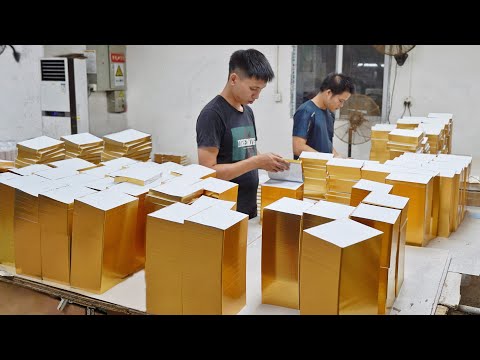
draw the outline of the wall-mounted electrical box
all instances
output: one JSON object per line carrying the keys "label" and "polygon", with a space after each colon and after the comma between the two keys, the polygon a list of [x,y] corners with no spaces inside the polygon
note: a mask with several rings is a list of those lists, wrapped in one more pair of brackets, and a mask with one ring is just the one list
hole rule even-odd
{"label": "wall-mounted electrical box", "polygon": [[84,53],[87,58],[87,74],[89,86],[97,91],[105,91],[126,90],[126,46],[122,45],[87,45],[87,49]]}
{"label": "wall-mounted electrical box", "polygon": [[107,111],[111,113],[121,113],[126,111],[126,100],[124,91],[120,90],[118,91],[108,91],[107,94]]}

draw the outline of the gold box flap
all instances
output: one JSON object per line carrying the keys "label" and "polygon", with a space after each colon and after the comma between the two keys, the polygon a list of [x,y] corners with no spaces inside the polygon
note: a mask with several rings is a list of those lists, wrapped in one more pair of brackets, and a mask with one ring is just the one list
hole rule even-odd
{"label": "gold box flap", "polygon": [[360,203],[351,215],[355,217],[369,219],[390,224],[395,224],[399,217],[401,212],[400,210],[387,208],[368,204]]}
{"label": "gold box flap", "polygon": [[139,185],[145,186],[161,178],[162,174],[160,170],[153,167],[137,167],[131,168],[127,167],[127,168],[119,170],[109,174],[109,175],[114,177],[116,183],[124,182],[128,182]]}
{"label": "gold box flap", "polygon": [[393,185],[377,182],[364,179],[360,179],[356,184],[352,186],[352,189],[358,189],[372,191],[377,191],[382,192],[389,193],[393,187]]}
{"label": "gold box flap", "polygon": [[303,183],[288,181],[269,179],[269,180],[262,184],[260,185],[262,186],[284,188],[286,189],[297,190],[303,185]]}
{"label": "gold box flap", "polygon": [[35,175],[43,177],[50,180],[58,180],[64,178],[73,176],[79,174],[79,172],[70,168],[49,168],[49,169],[41,171],[36,172]]}
{"label": "gold box flap", "polygon": [[22,168],[14,168],[10,170],[10,171],[19,175],[26,176],[31,175],[37,172],[50,169],[52,168],[47,165],[43,164],[35,164],[27,166],[26,166]]}
{"label": "gold box flap", "polygon": [[20,177],[20,175],[13,173],[10,172],[0,173],[0,182],[1,184],[2,180],[9,180],[18,177]]}
{"label": "gold box flap", "polygon": [[386,180],[400,181],[412,183],[427,184],[429,183],[432,178],[432,176],[430,175],[422,174],[399,172],[394,172],[387,176]]}
{"label": "gold box flap", "polygon": [[235,206],[236,202],[217,199],[207,196],[202,195],[202,196],[193,202],[190,206],[195,208],[199,210],[203,210],[212,206],[218,206],[224,208],[228,210],[232,210]]}
{"label": "gold box flap", "polygon": [[183,224],[186,219],[194,215],[199,212],[204,210],[203,208],[195,207],[186,204],[180,203],[175,203],[171,205],[151,213],[147,215],[148,217],[161,219],[177,223]]}
{"label": "gold box flap", "polygon": [[97,180],[92,181],[85,184],[83,185],[85,186],[92,189],[100,191],[101,191],[120,185],[116,183],[115,183],[113,178],[111,177],[106,177],[104,178],[97,178]]}
{"label": "gold box flap", "polygon": [[198,183],[202,185],[204,190],[213,192],[218,193],[222,193],[231,189],[235,187],[238,187],[238,184],[228,181],[222,180],[214,177],[210,177],[206,179],[205,179]]}
{"label": "gold box flap", "polygon": [[121,206],[134,201],[138,201],[137,198],[131,196],[123,193],[110,190],[104,190],[75,200],[83,203],[98,209],[105,211]]}
{"label": "gold box flap", "polygon": [[389,194],[377,192],[372,192],[364,198],[362,202],[366,204],[376,205],[379,206],[383,206],[395,209],[403,210],[408,203],[410,198],[396,195]]}
{"label": "gold box flap", "polygon": [[214,206],[201,211],[185,220],[188,222],[192,222],[215,228],[222,230],[226,230],[231,227],[243,220],[249,217],[248,215],[238,212],[229,210],[219,207]]}
{"label": "gold box flap", "polygon": [[91,189],[83,186],[67,186],[57,189],[51,189],[51,190],[39,193],[39,195],[47,197],[56,201],[64,203],[69,204],[73,203],[75,199],[80,198],[84,196],[96,193],[96,190]]}
{"label": "gold box flap", "polygon": [[313,205],[311,202],[289,198],[288,197],[284,197],[270,204],[264,208],[269,210],[281,212],[289,214],[302,215],[305,210],[309,208]]}
{"label": "gold box flap", "polygon": [[111,186],[110,188],[114,191],[119,191],[124,193],[130,195],[137,197],[143,194],[144,194],[148,193],[151,188],[161,185],[164,181],[160,178],[144,186],[135,184],[129,182],[115,183],[115,186]]}
{"label": "gold box flap", "polygon": [[383,234],[383,232],[349,219],[339,219],[334,221],[305,230],[303,230],[311,235],[333,244],[341,248],[345,248],[352,245],[373,237]]}
{"label": "gold box flap", "polygon": [[327,163],[327,171],[329,166],[336,166],[350,168],[357,168],[359,169],[363,167],[364,161],[362,160],[351,159],[331,158]]}
{"label": "gold box flap", "polygon": [[126,157],[120,157],[115,159],[101,162],[101,165],[111,167],[116,169],[120,169],[127,166],[138,163],[141,163],[137,161]]}
{"label": "gold box flap", "polygon": [[337,219],[348,218],[355,209],[356,208],[351,206],[322,200],[316,203],[312,206],[305,210],[304,213],[331,219]]}
{"label": "gold box flap", "polygon": [[301,160],[305,159],[324,160],[328,160],[333,159],[334,155],[330,153],[312,152],[306,151],[302,151],[302,152],[299,157]]}
{"label": "gold box flap", "polygon": [[196,177],[200,179],[209,176],[216,175],[216,171],[208,167],[197,164],[191,164],[189,165],[181,167],[171,171],[179,174],[187,176]]}
{"label": "gold box flap", "polygon": [[55,168],[65,168],[79,171],[81,170],[85,170],[96,167],[97,165],[88,161],[78,158],[72,158],[74,159],[69,159],[61,160],[49,163],[49,166],[51,166]]}

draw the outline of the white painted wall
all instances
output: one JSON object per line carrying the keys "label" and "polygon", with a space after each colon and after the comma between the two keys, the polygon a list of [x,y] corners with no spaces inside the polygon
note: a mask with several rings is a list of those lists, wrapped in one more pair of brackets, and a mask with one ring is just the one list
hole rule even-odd
{"label": "white painted wall", "polygon": [[42,45],[14,45],[15,49],[22,55],[19,64],[14,60],[11,48],[7,47],[2,55],[0,55],[0,142],[7,141],[19,141],[41,135],[40,82],[39,59],[44,55],[44,50]]}
{"label": "white painted wall", "polygon": [[290,117],[290,92],[292,47],[288,45],[279,46],[279,70],[276,71],[277,45],[263,45],[259,46],[245,45],[210,45],[206,46],[194,45],[183,46],[129,45],[127,49],[127,58],[128,70],[127,74],[128,88],[127,95],[129,127],[152,134],[155,152],[166,151],[185,152],[192,162],[197,162],[196,133],[196,120],[202,108],[215,96],[220,93],[227,81],[229,57],[234,51],[240,49],[255,48],[264,53],[270,62],[278,80],[279,91],[282,95],[282,102],[274,102],[275,78],[262,92],[259,99],[252,105],[256,121],[259,152],[276,152],[286,157],[292,158],[291,142],[292,121]]}
{"label": "white painted wall", "polygon": [[[394,90],[393,103],[390,120],[393,124],[399,118],[403,111],[403,101],[406,96],[412,96],[412,116],[425,116],[430,112],[445,112],[454,114],[452,149],[454,154],[468,154],[474,157],[473,166],[475,170],[480,169],[480,148],[476,142],[480,137],[480,127],[478,123],[479,109],[477,105],[477,97],[480,92],[480,45],[418,45],[408,53],[409,56],[403,66],[398,68],[396,84]],[[391,81],[394,77],[395,66],[392,65]]]}
{"label": "white painted wall", "polygon": [[[127,129],[127,113],[111,113],[107,112],[107,97],[106,92],[92,92],[88,98],[89,104],[89,132],[97,136],[101,137],[105,135]],[[63,55],[73,53],[82,53],[86,49],[86,45],[45,45],[45,56],[48,57]],[[127,80],[127,95],[129,85]]]}

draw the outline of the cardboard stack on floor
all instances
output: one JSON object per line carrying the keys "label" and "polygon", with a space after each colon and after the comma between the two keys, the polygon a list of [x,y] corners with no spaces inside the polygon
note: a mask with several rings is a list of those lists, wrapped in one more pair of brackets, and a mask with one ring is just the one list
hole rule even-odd
{"label": "cardboard stack on floor", "polygon": [[121,157],[126,157],[141,161],[146,161],[150,159],[150,155],[152,148],[152,142],[151,135],[133,129],[130,129],[119,132],[103,136],[104,144],[104,149],[101,156],[102,162],[115,159]]}
{"label": "cardboard stack on floor", "polygon": [[42,136],[17,143],[18,154],[15,163],[15,167],[20,168],[30,165],[48,163],[55,161],[62,160],[65,158],[65,147],[64,142],[45,136]]}
{"label": "cardboard stack on floor", "polygon": [[[147,312],[154,314],[237,314],[246,304],[246,255],[248,216],[217,205],[211,206],[200,201],[191,205],[177,203],[150,214],[147,220],[147,255],[145,269],[147,300]],[[217,199],[209,199],[208,202],[225,202]]]}
{"label": "cardboard stack on floor", "polygon": [[343,204],[350,205],[351,192],[352,188],[361,178],[361,169],[364,163],[364,160],[344,159],[333,158],[326,163],[328,172],[327,183],[327,187],[328,191],[325,195],[326,200]]}
{"label": "cardboard stack on floor", "polygon": [[325,153],[309,152],[303,151],[298,158],[302,161],[302,166],[304,178],[304,197],[315,200],[320,200],[325,199],[325,194],[327,191],[327,169],[326,165],[329,160],[333,158],[333,154]]}
{"label": "cardboard stack on floor", "polygon": [[103,150],[104,140],[89,133],[79,133],[81,134],[66,135],[59,138],[65,142],[66,156],[67,159],[74,158],[80,158],[87,161],[97,164],[101,161],[101,154]]}

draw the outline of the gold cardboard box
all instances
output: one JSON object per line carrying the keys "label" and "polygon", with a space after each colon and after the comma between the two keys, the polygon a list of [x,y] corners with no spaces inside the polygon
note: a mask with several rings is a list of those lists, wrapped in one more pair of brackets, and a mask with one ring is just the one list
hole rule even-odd
{"label": "gold cardboard box", "polygon": [[395,284],[395,296],[398,296],[399,293],[404,280],[405,253],[406,237],[406,232],[408,220],[408,208],[409,198],[378,192],[373,192],[363,199],[363,203],[378,206],[380,206],[392,209],[396,209],[401,211],[400,220],[398,241],[397,242],[398,246],[396,251]]}
{"label": "gold cardboard box", "polygon": [[373,205],[364,204],[362,203],[356,208],[350,216],[351,219],[376,229],[383,232],[381,244],[380,263],[380,273],[378,299],[378,314],[389,314],[395,299],[395,276],[396,262],[400,229],[400,217],[401,211],[396,209],[390,209]]}
{"label": "gold cardboard box", "polygon": [[314,204],[308,202],[284,197],[264,208],[264,214],[262,226],[262,258],[261,262],[262,282],[262,303],[299,309],[299,278],[298,273],[299,249],[299,245],[302,223],[302,213]]}
{"label": "gold cardboard box", "polygon": [[383,182],[377,182],[364,179],[360,179],[352,188],[350,202],[350,206],[358,206],[362,201],[365,197],[373,191],[378,192],[390,193],[390,192],[393,187],[392,185],[386,184]]}
{"label": "gold cardboard box", "polygon": [[369,227],[349,219],[340,219],[318,226],[303,231],[300,249],[300,314],[336,315],[341,314],[378,314],[378,293],[380,269],[381,231]]}
{"label": "gold cardboard box", "polygon": [[138,206],[138,199],[123,193],[111,190],[106,190],[74,200],[74,207],[72,237],[71,274],[71,286],[96,293],[102,293],[120,282],[135,270],[135,241]]}

